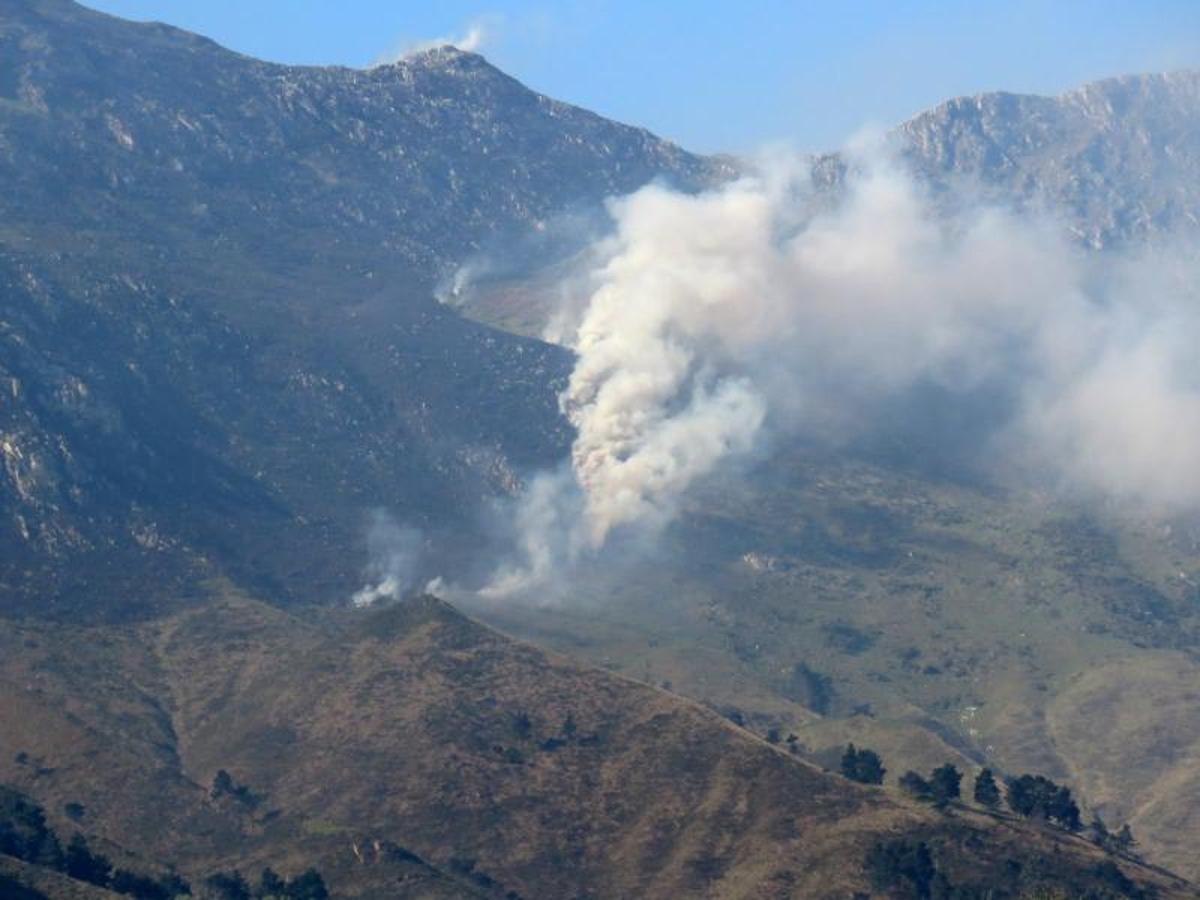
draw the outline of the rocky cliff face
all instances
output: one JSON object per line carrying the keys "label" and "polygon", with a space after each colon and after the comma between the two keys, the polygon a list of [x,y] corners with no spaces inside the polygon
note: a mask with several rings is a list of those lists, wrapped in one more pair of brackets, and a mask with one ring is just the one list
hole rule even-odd
{"label": "rocky cliff face", "polygon": [[987,196],[1058,211],[1085,245],[1099,248],[1200,226],[1200,71],[1123,77],[1091,83],[1057,97],[1026,96],[998,93],[953,99],[905,123],[895,133],[915,171],[945,189],[977,180]]}
{"label": "rocky cliff face", "polygon": [[565,439],[553,396],[566,359],[557,351],[464,322],[432,300],[432,286],[454,263],[494,236],[535,229],[550,216],[661,177],[692,188],[720,175],[717,167],[651,135],[534,94],[473,55],[445,48],[369,71],[285,67],[253,61],[174,28],[122,22],[63,0],[0,0],[0,498],[0,573],[5,602],[43,611],[74,604],[96,609],[111,600],[126,611],[203,573],[250,578],[276,597],[327,597],[350,587],[362,562],[362,516],[376,504],[425,527],[463,532],[483,496],[511,489],[521,470],[557,456]]}

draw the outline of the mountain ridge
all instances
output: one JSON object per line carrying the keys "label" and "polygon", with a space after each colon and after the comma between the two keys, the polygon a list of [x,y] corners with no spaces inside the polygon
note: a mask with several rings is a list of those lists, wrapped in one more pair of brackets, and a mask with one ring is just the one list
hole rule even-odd
{"label": "mountain ridge", "polygon": [[[561,460],[570,440],[555,399],[571,361],[563,351],[464,321],[432,297],[440,278],[493,237],[553,226],[555,216],[660,179],[694,191],[730,175],[730,167],[527,91],[477,57],[446,51],[371,72],[262,64],[176,30],[118,22],[63,2],[1,0],[0,14],[0,212],[0,608],[11,636],[6,715],[25,750],[64,755],[101,737],[112,770],[74,759],[49,775],[3,760],[0,772],[56,803],[83,797],[114,844],[131,823],[105,804],[103,785],[120,797],[123,774],[136,774],[135,810],[171,796],[208,831],[179,830],[198,865],[257,864],[270,856],[298,865],[310,849],[353,871],[346,833],[359,810],[320,793],[362,759],[384,767],[345,792],[393,823],[408,800],[367,796],[402,761],[369,744],[346,756],[338,736],[396,723],[394,683],[451,696],[484,675],[500,684],[534,652],[454,629],[418,654],[438,683],[401,655],[391,662],[308,604],[338,605],[362,581],[367,510],[383,506],[424,532],[428,574],[455,572],[486,532],[475,511],[518,490],[525,475]],[[1137,692],[1113,698],[1072,677],[1098,659],[1136,670],[1147,656],[1188,649],[1197,621],[1176,572],[1194,570],[1187,538],[1119,534],[1052,514],[1032,500],[991,497],[913,475],[892,454],[861,464],[799,458],[757,497],[749,484],[695,503],[665,545],[701,556],[687,580],[664,568],[632,586],[578,585],[620,613],[638,610],[618,634],[537,611],[535,625],[581,654],[655,684],[664,679],[757,728],[801,726],[814,758],[849,740],[895,740],[895,767],[996,757],[1056,777],[1095,757],[1084,711],[1099,700],[1126,709]],[[1123,192],[1141,136],[1166,134],[1187,104],[1112,141],[1051,103],[1050,120],[999,127],[1021,102],[994,100],[912,126],[936,183],[979,178],[1006,204],[1070,198],[1072,167],[1105,186],[1094,206],[1067,207],[1085,244],[1100,247],[1155,235],[1194,208],[1187,194]],[[435,738],[463,748],[464,817],[473,827],[493,773],[521,818],[522,757],[542,755],[476,695],[432,710],[419,695],[412,708],[429,712],[407,735],[416,770]],[[665,894],[720,873],[723,848],[757,873],[764,865],[736,834],[737,800],[715,799],[698,819],[703,838],[668,863]],[[296,803],[278,845],[263,837],[272,824],[205,799],[212,770],[223,767]],[[713,762],[704,740],[718,740],[755,768],[797,764],[755,739],[656,693],[650,698],[696,726],[679,758]],[[535,880],[539,851],[472,835],[485,866],[515,883]],[[539,845],[600,860],[605,839],[575,842],[568,811],[555,809],[562,827]],[[267,759],[307,726],[320,751],[279,773]],[[421,853],[450,871],[448,836],[422,811]],[[1061,159],[1013,155],[1043,128],[1073,148]],[[532,678],[514,687],[506,715],[551,689]],[[227,597],[224,619],[210,605],[216,582],[280,606]],[[1188,845],[1166,825],[1153,849],[1184,861]],[[454,788],[431,773],[412,787],[429,810],[431,790]],[[1103,762],[1089,786],[1109,800],[1112,768]],[[627,692],[614,682],[578,676],[588,692]],[[650,745],[634,741],[646,771],[662,771]],[[380,701],[379,722],[357,718],[363,697]],[[321,707],[320,683],[338,689],[343,708]],[[606,824],[623,806],[615,801],[583,824]],[[981,705],[974,673],[999,686]],[[729,799],[747,791],[733,776],[719,785]],[[575,746],[600,766],[621,757]],[[979,836],[942,823],[947,842]],[[361,618],[384,632],[392,611]],[[263,843],[241,856],[243,831]],[[658,851],[638,849],[629,873]],[[582,877],[557,863],[554,878]]]}
{"label": "mountain ridge", "polygon": [[[298,871],[312,865],[324,874],[336,896],[392,897],[398,877],[414,880],[413,897],[430,886],[470,888],[450,896],[584,896],[841,897],[872,888],[865,860],[875,841],[924,840],[932,848],[940,871],[958,886],[985,884],[1016,896],[1037,886],[1104,886],[1104,855],[1077,837],[962,807],[947,816],[885,790],[860,786],[807,764],[687,700],[547,654],[488,629],[433,597],[418,597],[369,611],[333,610],[311,619],[215,585],[212,597],[186,611],[142,625],[63,629],[33,622],[5,629],[0,660],[0,780],[32,794],[64,827],[67,802],[84,811],[78,825],[93,841],[174,865],[195,884],[217,869]],[[1193,895],[1184,883],[1125,859],[1118,869],[1165,897]],[[246,791],[228,797],[209,787],[222,770]]]}
{"label": "mountain ridge", "polygon": [[712,165],[648,134],[534,94],[475,55],[443,50],[374,71],[279,66],[251,60],[175,29],[126,22],[67,3],[7,2],[0,6],[0,178],[0,272],[6,299],[0,318],[0,374],[10,400],[0,412],[3,458],[0,579],[9,602],[57,614],[114,614],[121,604],[148,611],[198,578],[226,571],[281,598],[329,600],[352,592],[364,562],[367,513],[380,505],[446,542],[478,530],[479,502],[512,491],[522,472],[552,463],[566,448],[555,393],[569,363],[562,352],[467,323],[433,299],[434,288],[447,269],[496,234],[533,230],[546,218],[662,178],[695,188],[720,174]]}
{"label": "mountain ridge", "polygon": [[1129,74],[1090,82],[1053,96],[996,92],[953,98],[908,120],[893,131],[903,156],[919,175],[945,190],[952,179],[972,179],[982,183],[985,198],[1064,214],[1075,236],[1087,246],[1101,248],[1197,228],[1200,223],[1200,194],[1195,187],[1200,169],[1200,132],[1195,123],[1200,104],[1200,70],[1189,69],[1157,74]]}

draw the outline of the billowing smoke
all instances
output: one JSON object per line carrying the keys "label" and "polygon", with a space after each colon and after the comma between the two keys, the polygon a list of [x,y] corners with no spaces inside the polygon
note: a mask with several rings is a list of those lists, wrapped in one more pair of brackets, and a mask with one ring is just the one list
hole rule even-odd
{"label": "billowing smoke", "polygon": [[560,404],[577,431],[568,469],[534,478],[514,518],[518,536],[517,560],[502,567],[485,593],[502,596],[544,581],[564,565],[597,552],[620,530],[652,534],[671,520],[691,486],[721,467],[804,435],[846,441],[905,417],[912,392],[931,388],[960,403],[981,395],[1004,396],[990,421],[986,447],[1007,464],[1070,487],[1161,510],[1200,505],[1200,308],[1195,257],[1181,251],[1099,258],[1077,248],[1054,220],[995,208],[939,209],[899,167],[875,158],[860,160],[837,202],[815,195],[803,165],[778,160],[719,190],[692,196],[653,185],[609,205],[615,229],[590,253],[584,302],[570,306],[547,336],[574,348],[578,359]]}
{"label": "billowing smoke", "polygon": [[377,510],[371,514],[367,532],[368,562],[364,573],[365,585],[351,596],[352,606],[363,609],[383,600],[398,600],[414,586],[424,546],[422,532],[412,527],[401,524],[385,511]]}

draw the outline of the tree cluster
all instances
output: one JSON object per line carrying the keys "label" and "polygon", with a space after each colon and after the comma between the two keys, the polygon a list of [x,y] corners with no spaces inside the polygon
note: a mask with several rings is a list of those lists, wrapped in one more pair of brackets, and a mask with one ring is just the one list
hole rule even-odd
{"label": "tree cluster", "polygon": [[1090,826],[1090,837],[1093,843],[1109,852],[1125,855],[1134,855],[1133,849],[1136,843],[1129,825],[1125,824],[1117,833],[1110,832],[1106,824],[1100,816],[1096,815]]}
{"label": "tree cluster", "polygon": [[948,763],[933,770],[928,779],[911,770],[900,778],[899,785],[909,794],[919,799],[933,803],[941,809],[960,797],[962,774],[954,765]]}
{"label": "tree cluster", "polygon": [[220,769],[214,777],[210,792],[211,799],[217,800],[226,796],[247,807],[252,808],[258,805],[260,798],[246,786],[236,781],[227,770]]}
{"label": "tree cluster", "polygon": [[976,890],[953,885],[945,873],[940,870],[930,848],[925,841],[898,839],[875,844],[868,852],[864,867],[874,889],[888,893],[890,897],[913,898],[921,900],[980,900],[984,896],[993,896],[990,891],[985,895]]}
{"label": "tree cluster", "polygon": [[1024,817],[1054,822],[1070,831],[1080,831],[1082,826],[1079,808],[1068,789],[1043,776],[1026,774],[1010,780],[1007,785],[1006,796],[1007,804],[1012,811]]}
{"label": "tree cluster", "polygon": [[886,770],[879,755],[875,751],[868,749],[859,749],[852,743],[847,746],[841,761],[841,772],[843,776],[853,781],[865,784],[878,785],[882,784]]}
{"label": "tree cluster", "polygon": [[[1003,897],[1066,897],[1061,888],[1069,884],[1072,897],[1093,899],[1122,897],[1131,900],[1153,900],[1155,890],[1140,887],[1110,859],[1086,868],[1064,856],[1035,855],[1031,858],[998,860],[999,864],[975,873],[973,883],[953,882],[939,865],[936,853],[924,840],[900,838],[875,843],[866,854],[864,869],[872,888],[889,897],[923,900],[996,900]],[[959,871],[955,878],[970,877],[970,873]]]}
{"label": "tree cluster", "polygon": [[17,881],[14,877],[0,873],[0,896],[7,900],[49,900],[46,895]]}
{"label": "tree cluster", "polygon": [[57,834],[46,822],[44,810],[28,797],[10,788],[0,786],[0,852],[32,864],[55,870],[75,879],[142,900],[168,900],[192,893],[189,884],[177,875],[152,876],[115,867],[106,856],[91,849],[85,837],[77,832],[64,847]]}
{"label": "tree cluster", "polygon": [[[1006,781],[1004,795],[991,768],[983,768],[975,778],[973,792],[974,802],[991,810],[997,810],[1005,799],[1010,810],[1019,816],[1052,823],[1072,832],[1082,831],[1083,823],[1079,807],[1068,788],[1040,775],[1024,774]],[[943,809],[960,798],[962,774],[952,763],[946,763],[932,771],[928,777],[911,770],[898,778],[899,787],[913,797]],[[874,751],[849,744],[842,757],[841,772],[846,778],[866,784],[881,784],[886,771],[878,754]],[[1127,823],[1116,833],[1111,833],[1098,815],[1090,826],[1090,837],[1095,844],[1112,853],[1131,856],[1136,842]]]}
{"label": "tree cluster", "polygon": [[234,871],[217,873],[204,880],[205,896],[213,900],[328,900],[329,894],[322,876],[314,869],[309,869],[295,878],[286,880],[268,866],[261,874],[257,886],[252,887],[241,873]]}

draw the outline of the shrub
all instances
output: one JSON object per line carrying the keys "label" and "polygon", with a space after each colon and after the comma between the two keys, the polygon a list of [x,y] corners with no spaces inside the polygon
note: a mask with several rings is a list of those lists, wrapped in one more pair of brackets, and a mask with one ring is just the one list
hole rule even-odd
{"label": "shrub", "polygon": [[876,785],[882,784],[886,771],[878,754],[869,749],[858,749],[851,743],[847,747],[841,762],[841,772],[846,778],[860,783]]}

